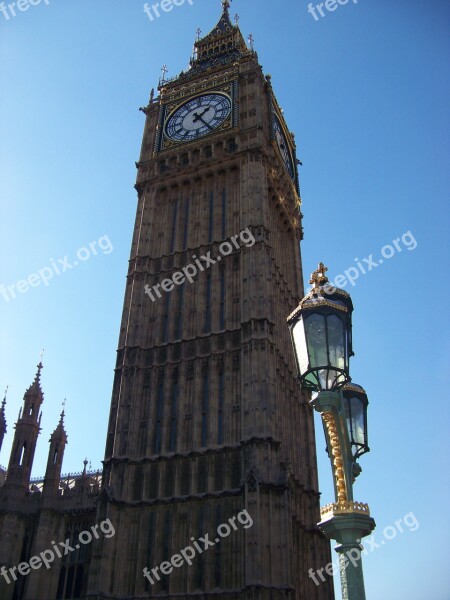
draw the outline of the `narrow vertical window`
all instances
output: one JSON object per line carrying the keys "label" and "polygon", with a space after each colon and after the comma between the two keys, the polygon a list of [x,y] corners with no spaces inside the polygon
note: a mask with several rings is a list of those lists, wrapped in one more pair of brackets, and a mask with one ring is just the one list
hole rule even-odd
{"label": "narrow vertical window", "polygon": [[208,274],[206,278],[206,287],[205,310],[205,318],[204,333],[210,333],[211,329],[211,274]]}
{"label": "narrow vertical window", "polygon": [[[215,557],[214,572],[215,586],[220,588],[221,584],[221,543],[215,545]],[[223,523],[223,513],[221,505],[216,506],[216,529]]]}
{"label": "narrow vertical window", "polygon": [[222,265],[220,271],[220,296],[219,319],[219,329],[221,330],[225,329],[225,271]]}
{"label": "narrow vertical window", "polygon": [[[163,545],[163,561],[170,561],[171,539],[171,515],[168,509],[165,516],[164,526],[164,530],[163,534],[164,538]],[[161,589],[166,592],[168,592],[169,586],[169,576],[167,575],[161,579]]]}
{"label": "narrow vertical window", "polygon": [[201,442],[201,446],[203,447],[207,445],[208,423],[209,394],[209,372],[207,369],[203,375],[202,406],[202,419]]}
{"label": "narrow vertical window", "polygon": [[180,495],[187,495],[190,493],[191,485],[191,466],[190,459],[187,458],[183,460],[181,467],[180,490]]}
{"label": "narrow vertical window", "polygon": [[173,209],[172,226],[170,245],[170,249],[169,253],[172,254],[174,251],[176,236],[177,215],[178,211],[178,206],[179,200],[177,199],[174,203]]}
{"label": "narrow vertical window", "polygon": [[213,239],[213,234],[214,212],[214,193],[212,192],[210,193],[209,214],[209,227],[208,242],[211,243]]}
{"label": "narrow vertical window", "polygon": [[183,312],[184,304],[184,300],[185,282],[180,287],[178,293],[178,310],[176,318],[176,324],[175,339],[179,341],[182,337]]}
{"label": "narrow vertical window", "polygon": [[73,598],[77,599],[81,597],[81,593],[83,580],[83,565],[81,564],[76,567],[75,584]]}
{"label": "narrow vertical window", "polygon": [[157,399],[157,404],[156,423],[154,443],[154,452],[157,453],[161,452],[162,442],[162,425],[163,413],[164,391],[164,380],[160,380],[158,384]]}
{"label": "narrow vertical window", "polygon": [[[196,587],[198,589],[203,589],[204,585],[204,567],[205,559],[204,554],[197,557]],[[198,517],[198,538],[203,537],[205,533],[205,510],[203,506],[199,508]]]}
{"label": "narrow vertical window", "polygon": [[65,598],[69,598],[68,599],[73,597],[72,592],[73,585],[74,581],[74,567],[75,566],[71,565],[68,570],[68,573],[66,585],[66,589]]}
{"label": "narrow vertical window", "polygon": [[183,250],[187,249],[188,238],[188,234],[189,212],[189,198],[187,198],[186,201],[185,207],[184,222],[183,243]]}
{"label": "narrow vertical window", "polygon": [[167,343],[168,339],[169,321],[169,312],[171,295],[169,292],[166,296],[165,300],[165,304],[163,320],[162,343]]}
{"label": "narrow vertical window", "polygon": [[223,413],[224,409],[224,373],[220,371],[219,376],[218,403],[218,443],[219,445],[223,444],[223,423],[224,417]]}
{"label": "narrow vertical window", "polygon": [[62,567],[60,571],[59,579],[56,597],[56,600],[62,600],[64,592],[64,588],[66,575],[66,567]]}
{"label": "narrow vertical window", "polygon": [[164,496],[168,498],[173,496],[174,490],[174,483],[175,479],[174,475],[175,469],[173,461],[168,461],[165,466],[164,483]]}
{"label": "narrow vertical window", "polygon": [[26,442],[24,442],[24,443],[21,450],[19,460],[19,466],[23,466],[24,462],[25,455],[26,449]]}
{"label": "narrow vertical window", "polygon": [[226,190],[224,189],[222,193],[222,239],[225,239],[226,235]]}
{"label": "narrow vertical window", "polygon": [[173,382],[171,404],[171,417],[170,434],[169,451],[173,452],[176,451],[177,431],[177,408],[179,392],[179,384],[178,379]]}
{"label": "narrow vertical window", "polygon": [[[154,564],[154,545],[155,539],[155,513],[151,512],[149,516],[148,524],[147,543],[147,550],[146,565],[150,565]],[[145,587],[145,591],[150,591],[150,583],[148,579],[146,579]]]}

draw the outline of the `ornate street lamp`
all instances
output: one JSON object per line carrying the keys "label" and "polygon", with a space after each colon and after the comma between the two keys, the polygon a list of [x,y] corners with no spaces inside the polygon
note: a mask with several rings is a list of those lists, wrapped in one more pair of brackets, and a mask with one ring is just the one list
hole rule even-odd
{"label": "ornate street lamp", "polygon": [[351,319],[353,308],[350,295],[343,290],[331,287],[325,274],[327,269],[321,262],[317,271],[312,274],[310,283],[315,285],[287,320],[290,328],[300,380],[303,386],[313,391],[337,390],[350,380],[349,375],[349,358],[353,355],[352,346],[352,326]]}
{"label": "ornate street lamp", "polygon": [[310,283],[314,286],[287,320],[290,329],[298,371],[298,377],[302,387],[312,392],[311,406],[321,414],[334,479],[335,502],[321,509],[322,521],[317,525],[328,538],[337,540],[339,544],[336,548],[340,561],[342,595],[345,600],[365,600],[364,582],[362,569],[360,540],[375,528],[375,521],[371,518],[368,505],[353,501],[353,481],[362,470],[356,461],[363,454],[369,451],[367,440],[367,395],[362,387],[351,383],[349,371],[349,358],[353,356],[352,343],[352,318],[353,307],[350,295],[343,290],[331,286],[326,275],[327,268],[320,262],[318,269],[312,274]]}

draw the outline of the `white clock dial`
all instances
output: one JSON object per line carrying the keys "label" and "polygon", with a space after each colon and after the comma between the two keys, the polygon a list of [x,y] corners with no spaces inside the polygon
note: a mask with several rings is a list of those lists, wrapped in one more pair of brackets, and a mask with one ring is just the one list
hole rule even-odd
{"label": "white clock dial", "polygon": [[285,136],[282,126],[277,116],[274,116],[274,133],[276,141],[284,163],[292,180],[296,179],[295,178],[295,173],[294,164],[291,152],[290,147]]}
{"label": "white clock dial", "polygon": [[232,107],[231,100],[227,95],[220,93],[213,93],[194,97],[175,110],[166,121],[165,130],[166,137],[174,141],[191,141],[209,134],[221,126],[231,114]]}

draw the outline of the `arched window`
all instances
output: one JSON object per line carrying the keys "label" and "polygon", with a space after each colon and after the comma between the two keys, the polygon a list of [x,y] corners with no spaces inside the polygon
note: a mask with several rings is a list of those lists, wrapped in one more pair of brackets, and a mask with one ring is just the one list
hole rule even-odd
{"label": "arched window", "polygon": [[21,450],[19,460],[19,466],[23,466],[24,464],[25,455],[26,451],[26,442],[24,442],[24,443]]}

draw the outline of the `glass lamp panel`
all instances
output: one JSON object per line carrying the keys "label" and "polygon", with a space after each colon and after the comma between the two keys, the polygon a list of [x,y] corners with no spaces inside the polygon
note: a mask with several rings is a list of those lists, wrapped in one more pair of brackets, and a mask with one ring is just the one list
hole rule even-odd
{"label": "glass lamp panel", "polygon": [[334,389],[338,385],[345,383],[345,378],[343,374],[338,371],[334,369],[329,369],[328,374],[328,385],[327,389]]}
{"label": "glass lamp panel", "polygon": [[345,337],[345,330],[344,323],[337,315],[329,315],[327,318],[328,340],[329,347],[330,365],[343,370],[346,368]]}
{"label": "glass lamp panel", "polygon": [[[345,415],[348,433],[350,441],[350,443],[352,446],[354,442],[353,425],[351,411],[351,406],[350,399],[344,397],[344,403]],[[353,452],[353,447],[352,450]]]}
{"label": "glass lamp panel", "polygon": [[335,378],[329,373],[331,372],[327,369],[322,369],[318,371],[318,379],[320,384],[320,388],[321,390],[325,390],[330,389],[330,379],[331,381]]}
{"label": "glass lamp panel", "polygon": [[310,359],[310,364],[311,368],[328,366],[326,330],[325,316],[315,313],[305,318],[305,330],[306,338]]}
{"label": "glass lamp panel", "polygon": [[309,364],[309,360],[304,328],[304,322],[301,317],[293,327],[292,332],[294,347],[297,358],[300,375],[303,375],[308,369]]}
{"label": "glass lamp panel", "polygon": [[359,398],[353,397],[350,400],[350,407],[352,422],[352,431],[353,441],[357,444],[363,446],[365,445],[364,409],[363,402]]}
{"label": "glass lamp panel", "polygon": [[315,372],[310,372],[305,378],[305,382],[309,383],[315,390],[317,387],[317,378]]}

